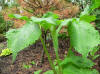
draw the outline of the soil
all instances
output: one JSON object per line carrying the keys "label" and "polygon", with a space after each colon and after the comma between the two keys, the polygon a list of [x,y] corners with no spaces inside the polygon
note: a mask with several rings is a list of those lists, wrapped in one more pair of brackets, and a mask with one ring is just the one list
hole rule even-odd
{"label": "soil", "polygon": [[[25,50],[20,52],[17,57],[15,62],[13,64],[12,61],[12,56],[10,55],[11,56],[1,57],[0,60],[0,74],[34,74],[34,71],[41,70],[44,72],[51,69],[49,65],[48,60],[46,56],[44,56],[44,63],[41,64],[40,62],[41,58],[42,51],[43,49],[42,45],[40,41],[37,41],[37,43],[28,47],[29,48],[25,48]],[[68,47],[69,49],[69,39],[63,40],[59,39],[59,50],[60,58],[62,59],[64,58],[64,54],[68,53],[67,52]],[[53,60],[55,59],[55,56],[52,42],[51,41],[47,41],[50,43],[48,47],[49,52]],[[96,66],[93,67],[96,68],[100,73],[100,57],[95,60]],[[23,64],[30,65],[32,64],[30,64],[32,61],[33,61],[37,64],[33,65],[32,66],[32,67],[28,69],[25,69],[23,66]],[[6,48],[6,42],[1,42],[4,44],[3,48]],[[100,51],[97,53],[100,54]],[[41,74],[43,74],[42,72]]]}
{"label": "soil", "polygon": [[[48,60],[46,56],[44,56],[44,63],[41,64],[40,62],[43,48],[41,43],[39,40],[36,44],[32,45],[27,48],[25,48],[25,50],[20,52],[17,57],[15,62],[13,64],[12,61],[12,56],[10,55],[11,56],[1,57],[0,60],[0,74],[34,74],[34,71],[40,70],[44,71],[43,72],[48,70],[51,69],[49,65]],[[59,42],[60,48],[59,46],[60,58],[64,59],[62,58],[64,58],[64,54],[67,54],[65,53],[68,47],[68,43],[69,44],[67,40],[60,40]],[[47,41],[51,43],[50,44],[48,47],[50,49],[48,49],[51,56],[53,60],[55,59],[55,55],[53,49],[54,51],[53,46],[51,41]],[[31,68],[27,69],[26,70],[23,66],[23,64],[31,65],[32,64],[29,63],[33,61],[35,61],[36,64],[34,66],[33,64]],[[3,48],[7,48],[6,47],[6,42],[3,42],[3,44],[5,44],[5,46],[1,47]]]}

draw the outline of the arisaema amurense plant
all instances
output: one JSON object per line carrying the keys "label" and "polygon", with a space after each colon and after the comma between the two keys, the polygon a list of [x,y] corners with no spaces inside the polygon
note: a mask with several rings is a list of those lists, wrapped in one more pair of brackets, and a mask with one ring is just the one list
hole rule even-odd
{"label": "arisaema amurense plant", "polygon": [[[51,12],[49,12],[45,14],[40,18],[35,17],[33,16],[30,18],[16,14],[13,14],[9,15],[10,17],[19,19],[26,20],[27,22],[22,28],[9,30],[6,35],[7,39],[8,48],[11,49],[13,58],[13,62],[15,60],[18,53],[19,52],[30,45],[35,44],[33,43],[37,42],[35,41],[40,39],[43,46],[44,51],[48,58],[48,60],[52,69],[44,73],[45,74],[99,74],[95,69],[91,69],[95,64],[90,60],[87,57],[90,52],[100,43],[100,37],[99,32],[89,23],[95,20],[97,18],[93,15],[92,15],[85,13],[85,10],[80,16],[79,18],[73,18],[69,19],[59,20],[59,16]],[[62,27],[63,26],[67,26],[66,30],[68,30],[68,34],[70,38],[70,47],[68,51],[68,54],[63,61],[59,57],[58,48],[59,50],[58,41],[58,36],[59,32]],[[46,30],[44,31],[49,31],[51,35],[53,43],[54,49],[56,55],[57,65],[54,65],[46,46],[45,41],[42,36],[42,29]],[[78,53],[82,54],[82,58],[81,56],[75,56],[73,52],[72,53],[72,48],[74,48]]]}

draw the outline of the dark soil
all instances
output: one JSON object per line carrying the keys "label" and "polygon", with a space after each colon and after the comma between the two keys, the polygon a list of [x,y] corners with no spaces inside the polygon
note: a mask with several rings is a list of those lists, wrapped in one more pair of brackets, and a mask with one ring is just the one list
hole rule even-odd
{"label": "dark soil", "polygon": [[[25,50],[20,52],[17,57],[15,62],[13,64],[12,61],[12,57],[11,55],[9,56],[4,57],[0,58],[0,74],[34,74],[34,71],[40,70],[44,71],[43,72],[48,70],[51,69],[49,65],[48,60],[46,56],[44,56],[44,64],[43,62],[41,66],[40,59],[41,61],[41,55],[43,48],[41,43],[40,42],[39,40],[36,44],[32,45],[27,48],[25,48]],[[59,50],[60,58],[64,59],[62,58],[64,58],[64,54],[66,54],[69,47],[69,43],[68,42],[70,41],[66,40],[61,40],[60,38],[59,43]],[[55,56],[52,42],[51,41],[47,41],[50,43],[48,47],[49,53],[50,53],[53,60],[55,59]],[[95,60],[96,64],[97,65],[93,67],[96,68],[99,72],[100,70],[100,57]],[[26,69],[23,67],[23,63],[24,64],[30,65],[30,62],[34,61],[35,61],[36,64],[34,65],[32,65],[32,67],[28,69]],[[98,53],[100,54],[100,50]],[[5,44],[6,46],[6,43]]]}

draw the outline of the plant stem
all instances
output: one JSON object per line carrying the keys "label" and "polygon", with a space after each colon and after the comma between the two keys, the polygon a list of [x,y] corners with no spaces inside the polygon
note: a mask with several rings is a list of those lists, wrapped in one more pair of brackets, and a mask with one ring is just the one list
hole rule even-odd
{"label": "plant stem", "polygon": [[58,52],[58,34],[54,31],[52,32],[51,33],[53,41],[53,44],[55,52],[58,65],[59,69],[59,70],[58,74],[62,74],[62,69],[60,65],[60,60]]}
{"label": "plant stem", "polygon": [[[43,62],[44,64],[44,54],[45,54],[44,50],[42,50],[41,61],[40,59],[42,65]],[[47,34],[47,31],[44,31],[44,36],[45,46],[47,42],[46,38]]]}
{"label": "plant stem", "polygon": [[48,58],[48,60],[52,69],[54,73],[54,74],[58,74],[57,73],[55,69],[55,67],[51,59],[50,54],[49,54],[45,44],[45,42],[44,40],[41,35],[40,39],[43,46],[43,48]]}

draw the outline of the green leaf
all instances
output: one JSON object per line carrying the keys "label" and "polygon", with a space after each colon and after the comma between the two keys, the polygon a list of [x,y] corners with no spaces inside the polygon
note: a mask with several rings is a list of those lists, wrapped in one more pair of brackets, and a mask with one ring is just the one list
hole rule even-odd
{"label": "green leaf", "polygon": [[23,67],[26,69],[28,69],[32,67],[33,66],[29,65],[23,64]]}
{"label": "green leaf", "polygon": [[63,74],[99,74],[97,70],[93,69],[94,70],[88,69],[78,68],[70,64],[68,65],[64,68],[63,69]]}
{"label": "green leaf", "polygon": [[[63,74],[99,74],[97,70],[93,69],[90,69],[94,64],[92,61],[86,58],[83,58],[79,56],[70,56],[72,57],[67,57],[62,61],[60,65],[62,66],[62,68]],[[43,73],[44,74],[54,74],[52,70],[50,70]],[[58,73],[59,71],[59,70],[57,66],[55,66],[57,73],[58,74],[60,73]]]}
{"label": "green leaf", "polygon": [[35,71],[34,74],[39,74],[43,71],[41,70],[37,70],[39,71]]}
{"label": "green leaf", "polygon": [[[61,63],[62,67],[66,67],[68,64],[72,64],[77,67],[80,68],[90,68],[95,65],[94,64],[91,60],[90,60],[86,58],[82,58],[81,56],[68,56],[70,57],[66,57]],[[74,60],[73,61],[73,59],[74,59]]]}
{"label": "green leaf", "polygon": [[37,24],[41,25],[44,29],[45,30],[52,28],[51,27],[51,26],[55,26],[56,24],[56,20],[50,17],[48,18],[37,18],[32,16],[31,19],[31,20]]}
{"label": "green leaf", "polygon": [[62,66],[63,74],[99,74],[98,71],[94,70],[96,69],[91,69],[92,66],[94,66],[94,63],[90,60],[86,58],[82,58],[81,56],[69,56],[71,57],[66,57],[61,63],[60,65]]}
{"label": "green leaf", "polygon": [[[44,74],[54,74],[53,70],[49,70],[43,73]],[[57,74],[59,74],[59,70],[58,66],[55,66],[55,67]]]}
{"label": "green leaf", "polygon": [[55,19],[51,18],[41,18],[33,17],[32,15],[31,20],[36,23],[42,23],[40,24],[44,23],[47,24],[45,23],[50,24],[55,24],[55,22],[53,20]]}
{"label": "green leaf", "polygon": [[46,12],[48,13],[44,14],[42,18],[37,18],[32,16],[31,19],[31,20],[37,24],[40,24],[38,25],[43,26],[41,27],[45,29],[44,30],[50,29],[52,26],[56,26],[60,24],[61,24],[62,20],[57,19],[60,17],[58,15],[51,12]]}
{"label": "green leaf", "polygon": [[90,23],[91,22],[96,20],[96,16],[92,15],[93,16],[89,15],[84,15],[80,17],[80,21],[85,21]]}
{"label": "green leaf", "polygon": [[31,63],[32,65],[36,64],[33,60]]}
{"label": "green leaf", "polygon": [[43,73],[44,74],[54,74],[53,71],[54,70],[49,70]]}
{"label": "green leaf", "polygon": [[27,47],[32,44],[35,43],[36,40],[38,40],[41,34],[41,31],[38,25],[35,24],[31,21],[29,21],[29,22],[25,24],[22,28],[16,29],[11,30],[7,32],[6,36],[8,40],[7,39],[8,47],[8,48],[12,50],[13,56],[13,60],[15,60],[17,53],[22,50],[26,47]]}
{"label": "green leaf", "polygon": [[71,25],[68,26],[68,33],[70,37],[71,45],[71,46],[75,48],[76,51],[80,53],[85,57],[87,57],[89,52],[92,51],[95,46],[99,46],[98,45],[100,42],[100,36],[98,31],[96,30],[95,29],[92,25],[87,22],[83,21],[76,20],[74,19]]}
{"label": "green leaf", "polygon": [[28,21],[30,19],[26,16],[22,16],[18,14],[10,14],[8,15],[10,18],[14,18],[24,20]]}

